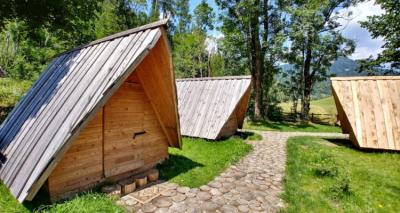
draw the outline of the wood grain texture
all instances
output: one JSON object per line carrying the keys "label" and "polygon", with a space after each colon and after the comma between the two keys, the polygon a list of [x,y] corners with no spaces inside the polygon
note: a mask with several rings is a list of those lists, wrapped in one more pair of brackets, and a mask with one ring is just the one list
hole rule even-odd
{"label": "wood grain texture", "polygon": [[238,129],[242,127],[251,91],[251,76],[228,76],[226,77],[178,79],[176,82],[178,91],[178,105],[182,135],[209,139],[214,140],[231,135]]}
{"label": "wood grain texture", "polygon": [[334,97],[343,131],[350,134],[350,138],[354,144],[362,148],[396,150],[400,150],[400,131],[399,127],[400,115],[399,111],[400,103],[400,77],[396,76],[376,76],[372,77],[349,77],[331,78]]}

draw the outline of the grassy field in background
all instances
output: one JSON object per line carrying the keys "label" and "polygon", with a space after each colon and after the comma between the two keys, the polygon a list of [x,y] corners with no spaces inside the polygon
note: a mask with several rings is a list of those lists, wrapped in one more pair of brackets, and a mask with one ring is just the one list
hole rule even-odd
{"label": "grassy field in background", "polygon": [[287,161],[284,191],[282,198],[287,202],[287,208],[281,212],[397,212],[400,208],[400,203],[398,199],[400,196],[400,155],[397,153],[373,152],[366,152],[358,150],[350,146],[349,140],[329,140],[311,137],[296,137],[288,140],[287,145]]}
{"label": "grassy field in background", "polygon": [[[310,113],[321,114],[333,114],[333,115],[337,114],[337,112],[333,96],[331,96],[329,97],[317,100],[312,100],[310,104],[311,104]],[[282,107],[284,113],[289,113],[291,112],[290,107],[291,109],[292,103],[290,102],[285,102],[278,105]],[[297,111],[300,112],[301,107],[299,103]]]}
{"label": "grassy field in background", "polygon": [[244,129],[249,129],[267,131],[273,131],[294,132],[341,132],[341,128],[336,126],[324,125],[311,123],[291,122],[282,122],[262,121],[246,121],[244,125]]}
{"label": "grassy field in background", "polygon": [[[251,149],[251,145],[245,143],[243,139],[237,136],[234,136],[217,142],[213,142],[201,139],[187,138],[183,138],[183,146],[182,150],[174,148],[169,149],[170,156],[168,160],[158,167],[160,171],[160,178],[164,180],[168,180],[183,186],[196,187],[206,184],[212,180],[226,168],[230,165],[236,162],[249,152]],[[254,136],[258,138],[260,136]]]}

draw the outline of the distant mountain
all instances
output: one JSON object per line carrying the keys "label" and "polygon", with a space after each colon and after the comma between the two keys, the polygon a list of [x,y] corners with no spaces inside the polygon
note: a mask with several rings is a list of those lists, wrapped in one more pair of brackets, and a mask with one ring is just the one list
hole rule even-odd
{"label": "distant mountain", "polygon": [[340,57],[334,62],[330,68],[330,74],[332,74],[338,77],[357,76],[364,76],[368,74],[364,72],[361,72],[363,73],[358,72],[359,66],[357,62],[351,59],[344,57]]}
{"label": "distant mountain", "polygon": [[[353,60],[345,57],[340,57],[334,62],[330,68],[329,74],[333,74],[333,75],[338,77],[349,76],[364,76],[367,74],[365,73],[359,73],[358,70],[359,66],[356,61]],[[290,64],[284,64],[279,67],[281,68],[283,72],[288,72],[293,69],[294,65]]]}
{"label": "distant mountain", "polygon": [[[359,76],[364,76],[368,74],[365,72],[358,72],[359,64],[358,66],[357,62],[351,59],[344,57],[340,57],[331,66],[328,74],[338,77]],[[332,95],[331,94],[331,86],[329,78],[325,81],[316,83],[314,86],[313,93],[312,95],[314,99],[317,99]],[[284,64],[280,66],[280,67],[282,71],[287,73],[291,70],[292,70],[294,66],[290,64]],[[282,80],[282,76],[278,76],[278,80]]]}

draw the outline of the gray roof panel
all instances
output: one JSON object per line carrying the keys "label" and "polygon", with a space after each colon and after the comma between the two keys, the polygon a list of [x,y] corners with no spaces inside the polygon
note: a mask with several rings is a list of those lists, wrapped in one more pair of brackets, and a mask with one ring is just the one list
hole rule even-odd
{"label": "gray roof panel", "polygon": [[217,139],[218,136],[229,117],[234,111],[237,105],[251,85],[251,76],[227,76],[225,77],[189,78],[185,79],[177,79],[178,106],[181,126],[181,134],[187,136],[204,138],[209,139]]}

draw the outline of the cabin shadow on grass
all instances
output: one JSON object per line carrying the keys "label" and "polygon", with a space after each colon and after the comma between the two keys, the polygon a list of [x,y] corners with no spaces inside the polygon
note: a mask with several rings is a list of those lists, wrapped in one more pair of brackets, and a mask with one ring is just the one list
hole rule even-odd
{"label": "cabin shadow on grass", "polygon": [[390,154],[395,153],[400,154],[400,151],[396,150],[389,150],[366,148],[361,148],[355,145],[348,139],[329,138],[320,137],[325,140],[323,141],[326,142],[324,145],[333,146],[340,146],[350,148],[361,152],[368,153],[375,153],[379,154],[386,153]]}
{"label": "cabin shadow on grass", "polygon": [[263,137],[261,135],[254,132],[248,131],[238,131],[234,134],[239,137],[243,140],[258,141],[263,139]]}
{"label": "cabin shadow on grass", "polygon": [[244,126],[245,129],[250,129],[266,131],[272,131],[295,132],[341,132],[341,131],[340,127],[334,126],[325,125],[317,124],[309,122],[296,122],[276,121],[276,122],[264,120],[257,120],[255,121],[247,121]]}
{"label": "cabin shadow on grass", "polygon": [[253,121],[252,120],[251,125],[261,127],[265,127],[277,130],[279,130],[283,131],[289,128],[296,128],[299,130],[305,129],[308,128],[317,129],[316,127],[309,124],[310,123],[302,122],[297,123],[289,122],[279,122],[261,121]]}
{"label": "cabin shadow on grass", "polygon": [[351,148],[356,149],[359,147],[354,146],[349,139],[345,139],[329,138],[322,138],[328,143],[324,143],[332,146],[342,146]]}
{"label": "cabin shadow on grass", "polygon": [[158,166],[158,167],[160,174],[160,178],[167,181],[173,178],[189,171],[195,168],[200,167],[204,167],[204,165],[200,163],[194,161],[184,156],[175,154],[170,154],[168,160]]}
{"label": "cabin shadow on grass", "polygon": [[215,142],[203,139],[183,137],[183,146],[181,150],[174,148],[169,148],[169,159],[157,167],[159,168],[161,179],[176,183],[176,184],[193,188],[203,186],[211,181],[228,167],[239,160],[251,150],[251,145],[246,143],[239,136],[233,136],[226,139]]}

